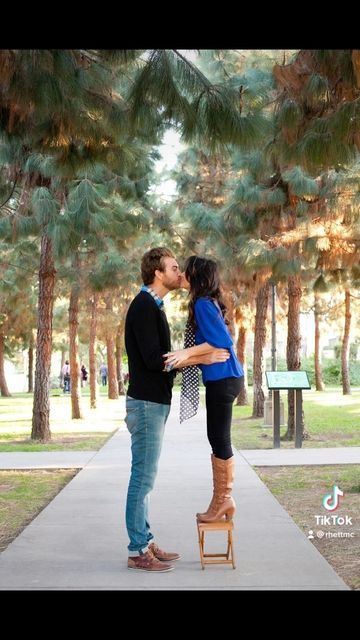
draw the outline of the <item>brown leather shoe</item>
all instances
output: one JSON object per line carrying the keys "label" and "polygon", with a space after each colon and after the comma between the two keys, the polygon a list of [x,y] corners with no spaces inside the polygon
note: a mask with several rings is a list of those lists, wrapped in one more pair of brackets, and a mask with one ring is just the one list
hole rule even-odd
{"label": "brown leather shoe", "polygon": [[157,544],[155,543],[151,543],[150,542],[149,547],[156,558],[160,561],[170,562],[178,560],[181,556],[177,553],[166,552],[159,548]]}
{"label": "brown leather shoe", "polygon": [[150,549],[148,551],[138,556],[128,558],[128,569],[133,569],[145,571],[162,572],[172,571],[173,567],[172,565],[161,562],[157,559]]}

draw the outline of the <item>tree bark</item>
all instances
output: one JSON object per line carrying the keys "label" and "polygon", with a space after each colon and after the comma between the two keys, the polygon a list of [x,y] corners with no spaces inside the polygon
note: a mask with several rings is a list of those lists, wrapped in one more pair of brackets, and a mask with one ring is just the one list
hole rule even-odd
{"label": "tree bark", "polygon": [[[288,277],[288,322],[287,345],[287,367],[289,371],[295,371],[300,370],[301,364],[301,345],[300,322],[300,308],[302,292],[301,281],[301,277],[297,275]],[[283,439],[294,440],[295,423],[294,408],[294,390],[288,390],[288,427]],[[304,435],[304,419],[302,415],[301,428],[302,435]]]}
{"label": "tree bark", "polygon": [[5,376],[4,364],[5,356],[5,337],[3,333],[0,333],[0,391],[2,397],[11,397],[7,384]]}
{"label": "tree bark", "polygon": [[224,302],[226,306],[226,317],[229,323],[228,325],[228,329],[233,339],[235,339],[236,330],[235,329],[235,315],[233,295],[231,289],[228,287],[223,285],[222,289]]}
{"label": "tree bark", "polygon": [[116,372],[118,383],[118,391],[119,395],[126,395],[126,391],[124,383],[124,377],[123,372],[122,361],[123,347],[122,349],[123,341],[123,337],[124,323],[125,322],[121,321],[118,326],[116,337]]}
{"label": "tree bark", "polygon": [[266,340],[266,322],[268,305],[270,288],[268,283],[265,283],[258,292],[256,298],[256,308],[255,325],[254,346],[253,369],[253,410],[252,417],[263,417],[264,413],[264,401],[265,397],[262,386],[264,368],[263,357],[263,353]]}
{"label": "tree bark", "polygon": [[350,341],[351,317],[351,308],[350,291],[346,289],[345,294],[345,314],[344,331],[342,343],[341,356],[341,371],[342,379],[343,395],[347,395],[351,394],[350,378],[349,373],[349,363]]}
{"label": "tree bark", "polygon": [[[109,322],[109,325],[106,330],[107,363],[108,371],[108,399],[118,399],[119,395],[118,391],[118,387],[116,371],[115,348],[115,340],[111,322]],[[106,298],[106,310],[112,312],[113,310],[113,303],[112,296],[110,293]]]}
{"label": "tree bark", "polygon": [[90,388],[90,409],[96,409],[97,403],[97,377],[96,354],[96,347],[97,341],[96,337],[97,331],[97,308],[98,294],[94,293],[92,297],[91,304],[90,336],[89,337],[89,366]]}
{"label": "tree bark", "polygon": [[237,355],[238,359],[243,366],[244,374],[244,384],[241,389],[236,401],[236,405],[241,406],[247,405],[249,404],[247,388],[248,383],[247,376],[246,348],[246,329],[243,325],[239,325],[239,330],[237,344]]}
{"label": "tree bark", "polygon": [[31,438],[45,442],[51,438],[49,419],[50,411],[49,391],[52,345],[52,324],[53,314],[54,292],[56,270],[55,270],[51,239],[45,233],[41,240],[41,248],[39,278],[38,315],[36,345],[36,356],[34,396],[32,426]]}
{"label": "tree bark", "polygon": [[320,330],[320,311],[319,294],[315,292],[314,299],[314,310],[315,332],[315,352],[314,357],[315,379],[315,385],[317,391],[324,391],[325,387],[322,376],[321,355]]}
{"label": "tree bark", "polygon": [[[71,287],[69,310],[69,349],[70,369],[71,391],[72,419],[81,419],[82,417],[80,405],[80,367],[78,349],[78,328],[79,322],[78,318],[79,312],[79,286],[77,281]],[[80,266],[78,253],[76,253],[73,260],[73,264],[78,274]]]}
{"label": "tree bark", "polygon": [[29,338],[28,361],[28,393],[32,393],[34,390],[33,367],[34,367],[34,339],[33,330],[31,330]]}

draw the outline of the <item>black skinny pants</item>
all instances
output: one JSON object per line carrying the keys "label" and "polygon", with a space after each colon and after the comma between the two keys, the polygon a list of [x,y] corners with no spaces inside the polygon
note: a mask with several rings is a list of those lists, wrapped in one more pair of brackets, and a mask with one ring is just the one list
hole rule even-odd
{"label": "black skinny pants", "polygon": [[230,377],[215,381],[207,381],[206,386],[207,433],[208,440],[212,448],[213,454],[217,457],[225,460],[232,457],[233,453],[231,443],[231,424],[233,403],[244,383],[244,377],[238,378]]}

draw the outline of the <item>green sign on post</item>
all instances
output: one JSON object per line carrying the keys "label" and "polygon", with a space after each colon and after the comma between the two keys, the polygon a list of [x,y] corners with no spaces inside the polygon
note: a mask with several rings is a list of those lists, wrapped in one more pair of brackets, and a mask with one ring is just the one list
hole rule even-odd
{"label": "green sign on post", "polygon": [[273,443],[274,448],[280,448],[280,390],[294,390],[295,410],[295,448],[301,448],[302,444],[301,422],[302,416],[302,389],[311,389],[310,383],[308,377],[307,372],[303,371],[287,371],[283,372],[277,371],[265,371],[268,389],[272,391],[273,425],[274,434]]}
{"label": "green sign on post", "polygon": [[266,371],[265,373],[269,390],[277,390],[300,389],[311,389],[310,383],[308,377],[307,371]]}

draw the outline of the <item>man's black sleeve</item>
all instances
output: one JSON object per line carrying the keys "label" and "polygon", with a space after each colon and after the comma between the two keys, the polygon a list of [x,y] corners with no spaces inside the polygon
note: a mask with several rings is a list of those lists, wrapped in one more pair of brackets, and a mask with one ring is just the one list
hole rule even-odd
{"label": "man's black sleeve", "polygon": [[150,370],[162,371],[164,368],[164,360],[162,355],[168,351],[162,347],[160,341],[158,319],[159,311],[153,301],[149,299],[149,302],[140,305],[137,313],[133,318],[132,326],[138,347],[146,366]]}

